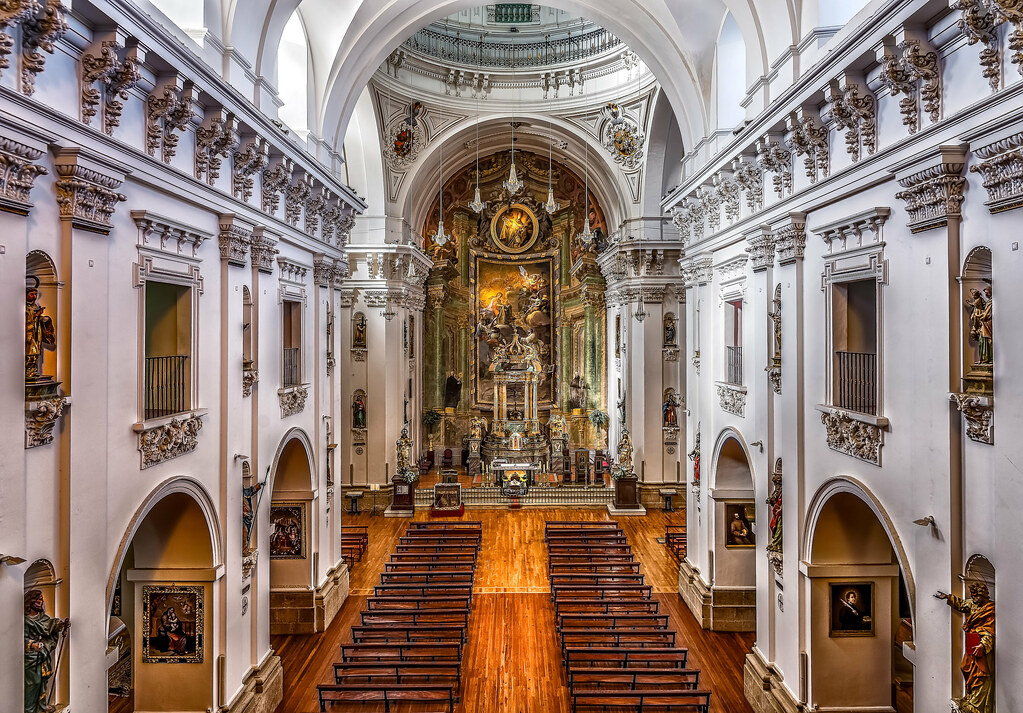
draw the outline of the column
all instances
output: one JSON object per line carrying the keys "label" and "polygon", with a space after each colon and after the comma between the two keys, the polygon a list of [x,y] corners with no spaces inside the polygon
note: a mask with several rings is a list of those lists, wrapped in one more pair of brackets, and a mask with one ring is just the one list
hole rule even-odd
{"label": "column", "polygon": [[446,376],[443,354],[445,323],[445,317],[443,306],[446,294],[445,289],[442,285],[431,285],[428,289],[429,303],[433,311],[432,332],[432,348],[434,353],[431,397],[427,405],[429,408],[444,409],[444,392]]}
{"label": "column", "polygon": [[586,398],[586,409],[596,408],[598,404],[594,397],[594,393],[597,389],[597,382],[598,378],[596,360],[596,316],[595,297],[588,286],[584,291],[584,372],[584,380],[589,387]]}

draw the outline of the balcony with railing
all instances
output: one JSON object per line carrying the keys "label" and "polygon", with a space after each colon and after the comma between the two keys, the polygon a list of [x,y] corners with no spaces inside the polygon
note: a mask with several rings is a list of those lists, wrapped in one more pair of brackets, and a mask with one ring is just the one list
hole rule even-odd
{"label": "balcony with railing", "polygon": [[742,385],[743,381],[742,356],[742,346],[726,346],[726,382],[733,385]]}
{"label": "balcony with railing", "polygon": [[188,389],[189,385],[188,362],[188,355],[149,356],[145,359],[144,418],[148,420],[181,413],[189,409]]}
{"label": "balcony with railing", "polygon": [[285,388],[297,386],[301,384],[300,355],[300,347],[294,347],[292,348],[284,348],[282,355],[282,384]]}
{"label": "balcony with railing", "polygon": [[873,353],[842,351],[835,351],[835,375],[834,406],[869,415],[877,415],[877,355]]}
{"label": "balcony with railing", "polygon": [[473,67],[513,69],[541,67],[583,61],[623,46],[621,40],[606,30],[601,28],[572,37],[530,42],[480,42],[479,40],[450,35],[424,27],[404,42],[405,48],[448,62],[453,62]]}

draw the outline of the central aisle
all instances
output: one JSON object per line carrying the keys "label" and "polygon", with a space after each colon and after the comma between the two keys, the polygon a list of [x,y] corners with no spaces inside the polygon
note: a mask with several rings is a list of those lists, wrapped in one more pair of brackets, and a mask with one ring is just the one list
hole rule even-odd
{"label": "central aisle", "polygon": [[[462,700],[455,713],[569,713],[570,705],[549,593],[543,523],[548,520],[609,520],[605,510],[587,509],[469,510],[462,519],[482,521],[483,541],[477,566],[468,646],[463,657]],[[665,524],[684,524],[684,513],[653,510],[643,517],[616,518],[625,531],[662,611],[671,615],[671,626],[678,631],[680,645],[689,647],[691,665],[702,670],[704,684],[713,691],[711,711],[725,713],[747,713],[751,710],[743,695],[742,665],[754,639],[751,634],[718,634],[701,629],[677,593],[677,567],[658,538],[664,538]],[[273,637],[272,644],[284,664],[284,697],[276,713],[312,713],[318,710],[315,684],[331,680],[331,665],[338,657],[340,644],[351,641],[350,626],[356,622],[366,599],[409,519],[346,515],[345,525],[368,525],[370,543],[364,559],[355,565],[351,577],[351,595],[327,631],[318,635]],[[425,512],[414,519],[427,519]]]}

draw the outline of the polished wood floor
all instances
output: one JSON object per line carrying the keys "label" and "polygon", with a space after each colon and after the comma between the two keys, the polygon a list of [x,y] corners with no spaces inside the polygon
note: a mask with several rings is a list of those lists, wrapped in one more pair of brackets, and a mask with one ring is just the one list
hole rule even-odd
{"label": "polished wood floor", "polygon": [[[568,713],[570,709],[547,580],[543,525],[546,520],[609,520],[605,509],[578,509],[470,510],[462,517],[483,522],[483,541],[476,576],[468,644],[463,660],[463,691],[455,713]],[[713,713],[751,713],[743,694],[742,669],[753,640],[752,634],[719,634],[702,630],[677,593],[677,570],[665,546],[656,541],[664,536],[664,524],[684,524],[684,513],[664,513],[658,509],[644,517],[618,518],[656,595],[679,635],[679,644],[690,648],[690,665],[703,670],[701,681],[711,689]],[[354,567],[351,577],[352,594],[324,634],[273,637],[272,642],[284,665],[284,697],[276,713],[312,713],[318,710],[315,684],[331,680],[331,665],[340,655],[339,645],[352,640],[350,631],[408,520],[363,514],[345,517],[345,524],[369,524],[370,544],[364,559]],[[416,519],[426,519],[426,513],[417,513]]]}

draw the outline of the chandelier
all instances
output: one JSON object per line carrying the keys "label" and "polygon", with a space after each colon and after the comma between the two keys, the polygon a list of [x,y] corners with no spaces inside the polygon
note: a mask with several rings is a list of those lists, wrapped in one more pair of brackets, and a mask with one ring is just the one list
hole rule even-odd
{"label": "chandelier", "polygon": [[436,233],[433,239],[435,244],[442,247],[449,241],[450,236],[445,233],[444,222],[443,191],[443,139],[439,146],[440,156],[440,169],[439,192],[439,207],[440,205],[438,225]]}
{"label": "chandelier", "polygon": [[516,172],[514,144],[515,140],[514,136],[515,128],[515,121],[512,122],[511,165],[508,180],[503,182],[503,187],[512,195],[517,194],[524,186],[523,182],[519,180]]}
{"label": "chandelier", "polygon": [[543,207],[548,214],[552,215],[560,208],[560,204],[554,200],[552,184],[553,167],[552,160],[553,142],[552,121],[549,116],[549,159],[548,182],[548,193],[547,200]]}
{"label": "chandelier", "polygon": [[[479,96],[477,92],[476,97],[476,183],[473,201],[468,203],[468,208],[479,215],[486,207],[487,203],[481,200],[479,184],[480,177],[479,166],[479,120],[480,116],[479,109]],[[480,39],[479,50],[477,54],[478,60],[478,73],[481,66],[481,60],[483,37],[481,34]]]}
{"label": "chandelier", "polygon": [[583,231],[577,235],[577,239],[587,248],[591,245],[594,239],[594,235],[591,229],[589,218],[588,179],[588,144],[584,139],[584,169],[585,175],[583,203],[584,213],[585,217],[584,222]]}

